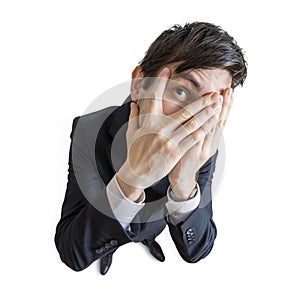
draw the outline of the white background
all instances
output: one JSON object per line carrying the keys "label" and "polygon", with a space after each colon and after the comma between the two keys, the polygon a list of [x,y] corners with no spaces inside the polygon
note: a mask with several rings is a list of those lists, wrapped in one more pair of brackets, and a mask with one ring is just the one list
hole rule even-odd
{"label": "white background", "polygon": [[[0,42],[1,152],[1,258],[0,269],[2,276],[1,299],[101,299],[105,298],[140,299],[272,299],[299,299],[300,293],[296,285],[299,280],[299,165],[299,56],[299,11],[296,7],[297,1],[140,1],[11,1],[0,3]],[[166,255],[164,264],[154,260],[141,245],[132,243],[122,247],[116,252],[110,272],[105,277],[99,274],[97,262],[80,273],[68,269],[60,260],[53,241],[67,182],[67,165],[72,119],[83,113],[87,106],[101,93],[117,84],[130,80],[131,71],[143,56],[149,45],[163,30],[176,23],[182,24],[192,21],[207,21],[220,25],[232,35],[246,52],[249,68],[249,74],[244,88],[236,90],[236,98],[225,133],[227,161],[223,182],[214,201],[214,219],[218,228],[218,236],[213,250],[209,256],[197,264],[184,263],[177,252],[166,229],[158,239]]]}

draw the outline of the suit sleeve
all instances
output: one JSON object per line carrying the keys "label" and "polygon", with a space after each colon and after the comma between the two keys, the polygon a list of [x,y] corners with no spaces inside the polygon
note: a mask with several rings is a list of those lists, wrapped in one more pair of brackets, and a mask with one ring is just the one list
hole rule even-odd
{"label": "suit sleeve", "polygon": [[179,253],[184,260],[191,263],[197,262],[207,256],[213,248],[214,241],[217,235],[217,229],[213,220],[211,186],[218,151],[199,169],[197,176],[198,176],[197,181],[200,187],[201,195],[201,200],[199,205],[185,221],[175,225],[168,223],[169,230],[172,238]]}
{"label": "suit sleeve", "polygon": [[[128,242],[128,238],[119,222],[112,218],[106,213],[104,213],[89,201],[88,202],[79,185],[74,170],[74,165],[72,160],[73,134],[79,117],[74,118],[71,135],[71,145],[69,155],[69,163],[67,187],[61,213],[61,217],[56,227],[55,240],[55,244],[61,259],[67,266],[76,271],[82,270],[89,266],[94,261],[102,256],[114,251],[121,244]],[[104,204],[109,202],[107,200],[106,188],[95,189],[95,186],[98,184],[96,180],[97,176],[87,172],[89,177],[87,181],[91,184],[91,189],[97,190],[96,200]],[[79,154],[85,159],[84,153]],[[109,210],[108,205],[105,209]]]}

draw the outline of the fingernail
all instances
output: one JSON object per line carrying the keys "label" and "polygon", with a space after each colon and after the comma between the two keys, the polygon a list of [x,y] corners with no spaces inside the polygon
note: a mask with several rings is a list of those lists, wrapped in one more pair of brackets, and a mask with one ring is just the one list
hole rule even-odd
{"label": "fingernail", "polygon": [[219,100],[218,102],[214,102],[212,105],[212,107],[214,110],[218,110],[221,106]]}
{"label": "fingernail", "polygon": [[169,68],[165,67],[166,68],[163,68],[161,75],[165,76],[169,76],[169,71],[170,73]]}
{"label": "fingernail", "polygon": [[221,100],[220,99],[220,95],[218,93],[214,93],[213,95],[212,93],[211,100],[214,102]]}

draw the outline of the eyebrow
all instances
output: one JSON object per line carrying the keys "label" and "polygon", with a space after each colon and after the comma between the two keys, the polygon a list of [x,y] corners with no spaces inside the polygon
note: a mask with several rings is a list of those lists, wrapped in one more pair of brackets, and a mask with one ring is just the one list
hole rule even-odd
{"label": "eyebrow", "polygon": [[198,90],[201,90],[202,88],[200,84],[197,80],[195,80],[191,74],[187,73],[178,73],[180,74],[176,74],[175,77],[176,79],[176,77],[180,77],[192,83],[194,87]]}
{"label": "eyebrow", "polygon": [[[197,90],[200,92],[203,88],[200,83],[193,75],[188,72],[181,72],[183,73],[179,73],[174,76],[176,78],[181,77],[181,78],[186,80],[192,83],[192,84],[195,88]],[[232,83],[233,82],[226,83],[226,86],[223,88],[225,89],[231,87]]]}

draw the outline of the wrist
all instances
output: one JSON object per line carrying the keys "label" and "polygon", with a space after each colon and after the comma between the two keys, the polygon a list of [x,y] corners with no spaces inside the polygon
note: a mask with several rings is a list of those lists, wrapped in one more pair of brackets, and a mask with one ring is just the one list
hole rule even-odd
{"label": "wrist", "polygon": [[130,187],[140,190],[143,190],[148,187],[147,182],[147,176],[145,175],[139,174],[137,175],[132,169],[128,160],[126,160],[117,172],[119,178],[122,179],[122,182]]}
{"label": "wrist", "polygon": [[194,198],[197,192],[197,184],[195,181],[193,185],[183,185],[185,184],[180,185],[170,186],[170,194],[171,198],[175,201],[185,201]]}
{"label": "wrist", "polygon": [[116,180],[121,190],[126,197],[127,198],[132,201],[135,202],[137,202],[143,192],[143,189],[137,188],[128,184],[120,178],[119,174],[117,172],[116,175]]}

